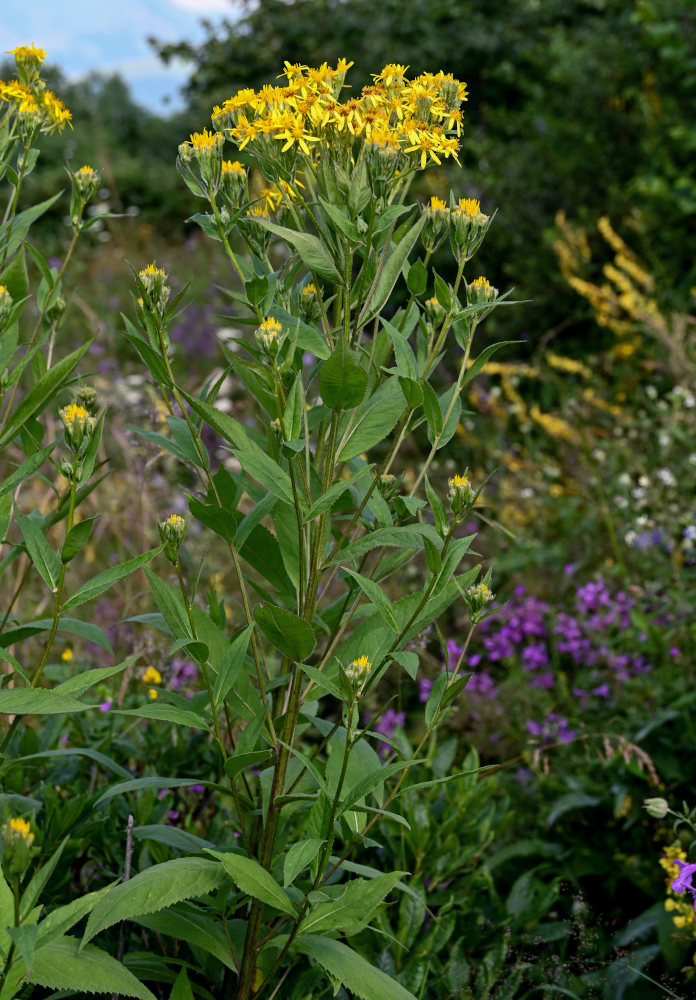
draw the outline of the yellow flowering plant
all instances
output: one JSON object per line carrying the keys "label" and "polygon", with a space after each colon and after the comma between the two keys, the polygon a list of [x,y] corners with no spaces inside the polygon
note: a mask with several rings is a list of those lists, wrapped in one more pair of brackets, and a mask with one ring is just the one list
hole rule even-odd
{"label": "yellow flowering plant", "polygon": [[[219,246],[231,269],[236,345],[220,344],[225,365],[196,390],[175,376],[169,332],[183,293],[168,299],[170,278],[151,265],[135,273],[135,309],[124,330],[162,391],[177,439],[161,445],[190,458],[200,484],[187,495],[190,518],[229,567],[238,597],[231,625],[219,596],[204,611],[187,576],[186,543],[159,529],[177,583],[146,571],[166,628],[195,661],[207,700],[187,706],[186,719],[212,732],[219,751],[220,778],[234,801],[235,848],[220,844],[202,864],[210,880],[228,878],[231,890],[225,912],[235,926],[231,967],[237,1000],[277,996],[289,971],[318,963],[330,980],[361,996],[409,999],[413,995],[339,939],[358,934],[401,885],[402,872],[355,871],[350,859],[357,847],[371,848],[371,831],[409,789],[408,772],[434,742],[436,728],[467,682],[460,661],[432,687],[416,749],[381,760],[375,728],[388,703],[380,694],[387,673],[413,684],[420,666],[416,638],[458,601],[469,608],[472,631],[493,595],[463,524],[464,512],[474,512],[479,492],[465,473],[449,480],[450,511],[427,474],[438,451],[451,440],[461,416],[461,395],[501,344],[472,353],[478,322],[507,300],[485,277],[464,276],[492,221],[477,199],[455,195],[423,205],[407,198],[415,176],[448,160],[459,163],[465,85],[443,71],[408,77],[408,67],[388,64],[359,95],[344,98],[344,81],[351,64],[341,59],[336,67],[286,64],[278,83],[240,91],[213,109],[212,123],[180,144],[177,167],[192,194],[206,204],[193,219]],[[430,449],[417,475],[405,483],[400,450],[416,434],[427,438]],[[245,389],[253,419],[242,424],[223,402],[228,379]],[[136,915],[144,872],[119,889],[121,916]],[[178,877],[176,861],[159,866],[173,901],[194,893]],[[452,284],[431,269],[432,254],[447,242],[454,260]],[[156,705],[142,707],[143,717],[174,718],[175,701],[161,688]],[[87,923],[86,941],[110,922],[111,892]],[[445,391],[434,376],[447,354],[458,372]],[[222,461],[207,448],[207,427],[223,442]],[[394,581],[413,562],[414,581],[404,593]]]}
{"label": "yellow flowering plant", "polygon": [[[10,815],[8,809],[34,807],[36,800],[14,793],[22,788],[24,759],[48,720],[89,709],[80,697],[103,676],[121,673],[133,660],[81,673],[74,667],[72,644],[55,657],[55,643],[60,632],[95,642],[104,655],[114,655],[110,639],[100,626],[75,617],[76,610],[161,551],[162,546],[78,583],[71,577],[72,563],[88,543],[96,518],[84,515],[81,506],[104,476],[96,474],[102,462],[98,455],[104,421],[94,389],[80,385],[77,370],[90,344],[89,340],[66,354],[62,349],[62,326],[69,312],[62,287],[78,238],[98,220],[84,217],[101,179],[91,165],[68,171],[72,190],[68,209],[69,241],[61,263],[53,267],[36,247],[32,227],[61,196],[60,192],[40,203],[27,205],[25,181],[36,165],[43,140],[70,125],[71,113],[45,85],[41,72],[46,53],[32,44],[15,48],[16,79],[0,82],[0,197],[3,203],[0,237],[0,712],[3,722],[0,738],[0,997],[30,996],[33,985],[49,983],[82,993],[107,980],[108,992],[152,997],[123,965],[95,946],[86,961],[64,957],[79,944],[68,932],[96,904],[98,894],[88,894],[45,913],[44,900],[67,843],[50,833],[47,843],[33,817]],[[63,686],[48,687],[45,682],[57,658],[64,671]],[[41,719],[42,725],[25,724],[32,717]],[[65,956],[57,962],[55,949]]]}

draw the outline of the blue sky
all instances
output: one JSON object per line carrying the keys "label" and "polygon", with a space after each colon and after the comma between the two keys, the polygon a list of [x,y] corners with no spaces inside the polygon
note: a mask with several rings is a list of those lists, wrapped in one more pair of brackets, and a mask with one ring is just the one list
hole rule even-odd
{"label": "blue sky", "polygon": [[0,49],[5,50],[32,43],[47,50],[49,62],[59,65],[70,79],[76,79],[93,70],[109,73],[119,72],[130,86],[136,101],[156,111],[165,112],[181,106],[178,89],[187,77],[184,65],[166,67],[158,60],[146,42],[149,34],[163,41],[189,40],[195,42],[203,40],[204,32],[200,25],[201,17],[218,24],[225,17],[234,18],[238,8],[234,0],[22,0],[0,0]]}

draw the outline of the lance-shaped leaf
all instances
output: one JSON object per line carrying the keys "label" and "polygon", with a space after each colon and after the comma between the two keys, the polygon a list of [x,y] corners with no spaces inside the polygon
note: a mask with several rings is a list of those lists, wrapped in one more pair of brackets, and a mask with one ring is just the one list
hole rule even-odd
{"label": "lance-shaped leaf", "polygon": [[55,691],[41,688],[12,688],[0,691],[0,715],[38,715],[63,714],[84,711],[93,706],[84,704],[69,696],[56,693]]}
{"label": "lance-shaped leaf", "polygon": [[397,377],[392,377],[359,406],[351,425],[347,427],[339,446],[338,457],[339,461],[347,461],[357,456],[382,441],[391,431],[404,411],[406,402]]}
{"label": "lance-shaped leaf", "polygon": [[28,420],[43,409],[65,384],[68,378],[92,342],[87,341],[73,352],[50,368],[37,382],[27,394],[8,420],[4,433],[0,437],[0,452],[4,449]]}
{"label": "lance-shaped leaf", "polygon": [[90,945],[81,952],[77,938],[66,936],[50,942],[36,949],[32,967],[25,977],[29,983],[54,990],[68,990],[77,994],[95,993],[120,994],[125,997],[133,997],[139,1000],[156,1000],[154,994],[146,987],[122,964],[100,949]]}
{"label": "lance-shaped leaf", "polygon": [[296,231],[276,224],[261,216],[253,216],[254,223],[261,226],[283,239],[297,251],[306,267],[311,271],[333,284],[338,284],[341,280],[340,275],[330,255],[321,242],[316,236]]}
{"label": "lance-shaped leaf", "polygon": [[324,364],[319,374],[319,387],[324,404],[333,409],[352,409],[362,401],[367,385],[367,374],[342,337],[331,357]]}
{"label": "lance-shaped leaf", "polygon": [[335,980],[343,984],[352,994],[365,1000],[417,1000],[413,994],[345,944],[324,936],[307,934],[298,936],[292,946],[293,950],[313,958]]}
{"label": "lance-shaped leaf", "polygon": [[377,314],[387,302],[411,250],[417,241],[426,219],[426,214],[422,213],[418,220],[405,234],[391,252],[386,247],[384,253],[390,253],[379,273],[367,303],[371,317]]}
{"label": "lance-shaped leaf", "polygon": [[271,643],[285,655],[294,661],[303,661],[309,656],[314,648],[316,639],[310,624],[291,612],[268,603],[254,607],[253,616],[255,621],[261,631]]}
{"label": "lance-shaped leaf", "polygon": [[269,872],[265,869],[255,860],[239,854],[218,852],[209,850],[208,853],[220,861],[224,869],[231,877],[241,891],[287,914],[294,916],[295,910],[290,898]]}
{"label": "lance-shaped leaf", "polygon": [[405,873],[397,871],[380,875],[370,880],[359,878],[348,883],[342,895],[333,899],[321,902],[308,913],[300,925],[299,934],[308,933],[315,934],[338,930],[350,935],[359,933],[368,923],[377,908]]}
{"label": "lance-shaped leaf", "polygon": [[61,611],[65,611],[94,599],[100,595],[116,582],[126,577],[149,562],[162,550],[163,546],[160,545],[134,558],[98,574],[76,591],[62,606]]}
{"label": "lance-shaped leaf", "polygon": [[39,520],[22,514],[15,508],[15,517],[31,560],[40,575],[52,592],[56,592],[61,568],[61,560],[57,553],[52,549],[45,536],[43,528]]}
{"label": "lance-shaped leaf", "polygon": [[183,900],[207,895],[222,885],[226,878],[225,871],[219,863],[206,859],[189,857],[175,859],[153,866],[115,887],[97,903],[89,918],[83,940],[82,947],[103,930],[121,921],[158,911]]}

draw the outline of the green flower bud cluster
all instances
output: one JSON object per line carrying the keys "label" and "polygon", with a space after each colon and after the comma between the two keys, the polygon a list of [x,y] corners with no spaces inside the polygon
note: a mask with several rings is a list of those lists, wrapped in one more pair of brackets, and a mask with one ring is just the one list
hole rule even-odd
{"label": "green flower bud cluster", "polygon": [[172,514],[166,520],[157,523],[160,537],[165,547],[164,553],[168,560],[175,566],[178,559],[178,552],[184,540],[186,531],[186,522],[184,518],[176,514]]}
{"label": "green flower bud cluster", "polygon": [[155,264],[149,264],[146,268],[142,269],[138,275],[144,287],[145,295],[143,305],[152,311],[163,312],[170,294],[170,288],[166,285],[167,273],[161,268],[156,267]]}
{"label": "green flower bud cluster", "polygon": [[2,329],[3,323],[12,310],[13,299],[8,289],[4,285],[0,284],[0,329]]}
{"label": "green flower bud cluster", "polygon": [[202,188],[201,194],[207,196],[209,191],[216,192],[220,185],[223,169],[223,153],[224,137],[221,132],[212,132],[205,127],[201,133],[194,133],[190,135],[190,140],[179,145],[179,167],[181,172],[190,174],[195,184],[197,180],[193,165],[196,165]]}
{"label": "green flower bud cluster", "polygon": [[483,616],[484,609],[494,600],[495,596],[489,587],[487,582],[483,581],[466,589],[464,596],[469,613],[469,617],[472,624],[477,624]]}
{"label": "green flower bud cluster", "polygon": [[476,499],[476,495],[468,478],[468,471],[463,475],[456,475],[448,480],[448,496],[452,512],[459,521],[473,505]]}
{"label": "green flower bud cluster", "polygon": [[664,819],[670,811],[668,802],[663,797],[653,797],[644,800],[643,806],[646,810],[649,816],[656,819]]}
{"label": "green flower bud cluster", "polygon": [[255,332],[255,338],[261,349],[269,358],[273,359],[277,356],[283,341],[283,330],[282,326],[278,321],[271,317],[266,317],[262,322]]}
{"label": "green flower bud cluster", "polygon": [[35,835],[31,831],[29,822],[22,818],[11,818],[1,826],[0,835],[0,849],[2,856],[2,867],[7,877],[11,878],[23,875],[27,868],[32,856],[38,851],[33,846]]}
{"label": "green flower bud cluster", "polygon": [[458,261],[471,259],[479,248],[484,239],[490,223],[490,217],[481,212],[479,200],[471,198],[460,198],[457,205],[451,211],[450,239],[453,252]]}
{"label": "green flower bud cluster", "polygon": [[77,226],[80,222],[85,207],[93,197],[99,185],[100,173],[89,165],[84,165],[75,172],[67,171],[71,179],[73,189],[70,208],[70,219],[73,226]]}
{"label": "green flower bud cluster", "polygon": [[72,403],[59,410],[59,416],[64,428],[64,437],[66,444],[71,450],[75,456],[82,457],[86,449],[95,425],[95,419],[83,405]]}

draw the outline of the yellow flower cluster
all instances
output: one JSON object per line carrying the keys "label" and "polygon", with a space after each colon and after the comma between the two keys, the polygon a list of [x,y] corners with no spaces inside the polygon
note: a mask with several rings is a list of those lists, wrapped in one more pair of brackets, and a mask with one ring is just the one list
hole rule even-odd
{"label": "yellow flower cluster", "polygon": [[353,660],[346,668],[346,675],[348,679],[354,683],[362,683],[366,678],[371,669],[372,664],[367,655],[363,655]]}
{"label": "yellow flower cluster", "polygon": [[[590,251],[585,234],[571,226],[562,212],[557,214],[555,221],[561,236],[553,243],[564,278],[573,289],[587,300],[594,310],[597,323],[610,329],[619,337],[635,334],[637,325],[646,324],[655,328],[664,326],[664,319],[653,296],[654,280],[641,264],[638,258],[613,228],[608,218],[602,216],[597,223],[597,228],[614,253],[614,262],[604,264],[602,271],[607,282],[597,284],[582,277],[583,268],[590,261]],[[628,356],[635,351],[635,345],[619,344],[618,356]]]}
{"label": "yellow flower cluster", "polygon": [[40,79],[39,68],[46,56],[46,51],[32,45],[16,47],[9,53],[15,56],[18,78],[7,82],[0,80],[0,101],[8,103],[21,122],[29,130],[38,127],[41,131],[49,133],[63,129],[71,120],[71,113],[54,93],[46,88],[45,82]]}
{"label": "yellow flower cluster", "polygon": [[30,847],[34,840],[34,835],[31,831],[29,822],[21,818],[15,818],[11,817],[2,827],[2,835],[7,840],[15,841],[22,840]]}
{"label": "yellow flower cluster", "polygon": [[671,887],[672,883],[677,877],[680,871],[679,866],[674,862],[678,860],[686,862],[687,856],[680,843],[676,842],[664,849],[663,855],[660,859],[660,865],[667,874],[666,882],[668,895],[665,901],[665,909],[672,914],[672,920],[675,926],[681,930],[689,926],[696,939],[696,924],[694,920],[694,908],[690,898],[685,899],[683,894],[678,895],[674,893]]}
{"label": "yellow flower cluster", "polygon": [[342,59],[334,69],[325,63],[316,68],[286,62],[283,75],[288,82],[283,86],[265,86],[258,91],[243,89],[213,110],[212,121],[215,129],[230,138],[240,150],[248,146],[255,153],[277,159],[291,149],[312,158],[325,148],[334,153],[338,148],[347,149],[357,137],[400,161],[394,166],[402,170],[409,166],[424,169],[429,162],[441,163],[443,158],[458,157],[462,118],[461,103],[467,99],[466,85],[443,73],[423,73],[410,82],[406,77],[407,66],[388,64],[360,94],[342,103],[339,98],[347,70],[352,64]]}

